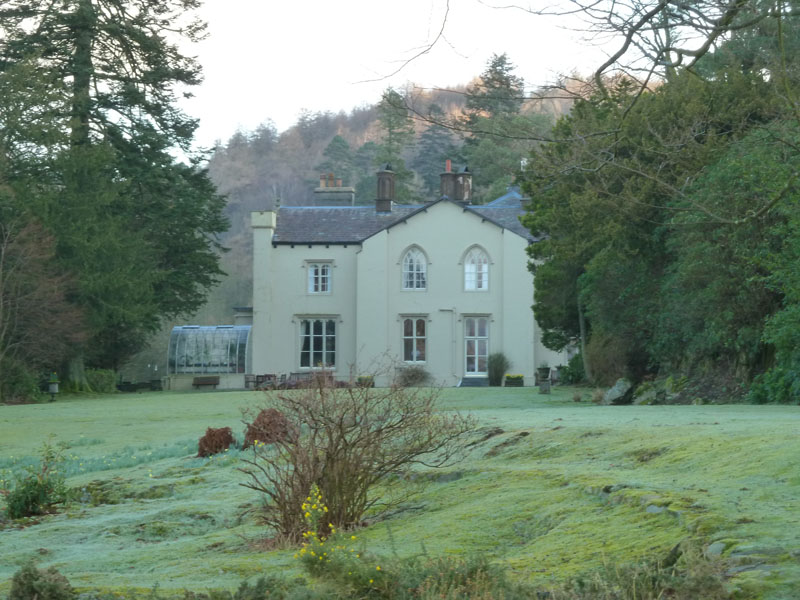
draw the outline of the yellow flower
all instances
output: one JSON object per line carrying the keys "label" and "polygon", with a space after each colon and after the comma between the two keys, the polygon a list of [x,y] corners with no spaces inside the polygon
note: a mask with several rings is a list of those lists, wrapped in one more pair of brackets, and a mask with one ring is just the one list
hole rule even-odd
{"label": "yellow flower", "polygon": [[356,536],[355,535],[351,535],[351,540],[356,540]]}
{"label": "yellow flower", "polygon": [[310,516],[310,513],[308,512],[306,512],[304,516],[307,518],[311,517]]}
{"label": "yellow flower", "polygon": [[381,567],[380,566],[376,566],[376,570],[380,571],[381,569]]}
{"label": "yellow flower", "polygon": [[373,579],[370,579],[369,582],[371,585],[373,583]]}

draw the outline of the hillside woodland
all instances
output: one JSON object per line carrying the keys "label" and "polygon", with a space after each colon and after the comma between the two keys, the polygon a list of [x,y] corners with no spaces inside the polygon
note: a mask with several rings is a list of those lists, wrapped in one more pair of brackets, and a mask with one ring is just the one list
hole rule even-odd
{"label": "hillside woodland", "polygon": [[[487,202],[503,194],[514,181],[522,160],[540,141],[560,114],[567,112],[571,99],[523,99],[523,80],[514,74],[514,66],[505,54],[490,58],[485,71],[470,84],[450,89],[419,90],[411,86],[403,90],[388,89],[378,103],[359,107],[346,114],[301,112],[296,124],[281,133],[268,121],[252,132],[237,131],[228,141],[217,143],[208,163],[209,176],[227,200],[225,212],[231,227],[221,239],[229,251],[222,256],[223,268],[228,275],[196,319],[206,325],[229,321],[234,306],[251,304],[252,241],[250,227],[250,212],[285,206],[310,204],[321,175],[332,173],[347,186],[355,187],[356,205],[374,202],[377,169],[388,162],[397,174],[399,202],[420,202],[435,199],[439,193],[439,176],[448,158],[460,168],[466,166],[472,171],[476,202]],[[512,129],[527,132],[526,139],[504,139],[495,135],[471,133],[478,121],[485,127]],[[500,103],[492,97],[512,98],[510,102]]]}

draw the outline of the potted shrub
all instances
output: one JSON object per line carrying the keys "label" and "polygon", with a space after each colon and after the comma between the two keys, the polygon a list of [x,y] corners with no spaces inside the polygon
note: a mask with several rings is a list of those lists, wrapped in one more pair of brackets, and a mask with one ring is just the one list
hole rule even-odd
{"label": "potted shrub", "polygon": [[550,376],[550,369],[549,364],[544,360],[537,369],[537,373],[539,381],[548,380],[549,382]]}
{"label": "potted shrub", "polygon": [[521,374],[506,374],[505,379],[505,387],[523,387],[524,380],[524,376]]}

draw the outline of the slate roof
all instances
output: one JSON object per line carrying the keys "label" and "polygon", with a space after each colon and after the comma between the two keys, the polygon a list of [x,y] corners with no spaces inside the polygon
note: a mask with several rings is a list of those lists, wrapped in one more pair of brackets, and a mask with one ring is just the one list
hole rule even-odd
{"label": "slate roof", "polygon": [[508,207],[519,208],[523,206],[523,201],[525,199],[520,192],[520,188],[517,186],[508,186],[506,194],[487,204],[486,206],[493,207]]}
{"label": "slate roof", "polygon": [[278,209],[276,230],[271,242],[300,244],[311,243],[330,243],[334,244],[359,243],[429,205],[394,205],[391,212],[377,213],[374,206],[314,207],[282,207]]}
{"label": "slate roof", "polygon": [[[375,234],[402,222],[438,202],[450,202],[446,197],[435,202],[411,205],[394,204],[391,212],[381,213],[376,212],[373,206],[316,207],[304,206],[279,208],[277,214],[277,226],[272,240],[272,244],[337,244],[360,243]],[[507,229],[531,241],[536,241],[527,229],[522,226],[517,217],[525,213],[517,200],[516,206],[490,204],[486,205],[466,205],[462,208],[502,228]]]}

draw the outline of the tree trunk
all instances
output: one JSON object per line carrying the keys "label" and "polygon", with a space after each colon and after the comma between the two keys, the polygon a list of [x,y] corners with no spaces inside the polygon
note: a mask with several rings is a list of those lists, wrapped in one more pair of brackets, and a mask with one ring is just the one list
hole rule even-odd
{"label": "tree trunk", "polygon": [[67,373],[68,386],[70,390],[74,392],[91,391],[88,381],[86,377],[84,358],[82,353],[70,359],[68,364]]}
{"label": "tree trunk", "polygon": [[96,18],[92,0],[80,0],[74,16],[75,40],[74,54],[69,68],[73,79],[72,86],[72,100],[70,126],[70,140],[72,146],[82,146],[88,144],[90,139],[90,132],[89,128],[91,109],[91,80],[93,71],[92,48]]}
{"label": "tree trunk", "polygon": [[590,383],[593,379],[593,377],[590,364],[586,350],[586,323],[581,300],[580,289],[578,289],[576,294],[577,298],[577,306],[579,323],[581,354],[586,378]]}

